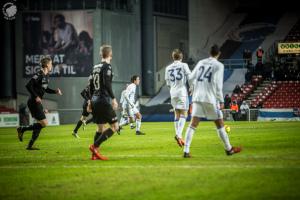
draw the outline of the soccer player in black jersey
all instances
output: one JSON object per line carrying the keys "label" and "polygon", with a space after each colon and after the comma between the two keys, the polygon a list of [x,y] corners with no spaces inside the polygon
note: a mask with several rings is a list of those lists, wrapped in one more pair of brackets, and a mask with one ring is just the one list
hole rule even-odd
{"label": "soccer player in black jersey", "polygon": [[[100,64],[94,66],[93,71],[89,78],[92,97],[91,101],[89,101],[88,110],[92,110],[93,119],[97,126],[97,130],[94,137],[94,144],[90,145],[89,149],[92,153],[92,160],[107,160],[107,158],[100,154],[99,147],[102,143],[112,136],[119,128],[115,111],[118,107],[117,101],[112,90],[112,79],[113,75],[112,71],[112,67],[110,64],[112,57],[112,50],[111,46],[107,45],[100,46],[100,55],[102,59]],[[105,128],[106,123],[110,124],[110,128]]]}
{"label": "soccer player in black jersey", "polygon": [[77,133],[79,128],[83,125],[83,130],[85,126],[86,125],[93,121],[93,119],[91,118],[87,120],[86,119],[89,115],[91,113],[87,112],[88,101],[92,98],[91,97],[89,86],[87,86],[83,91],[82,89],[81,95],[84,99],[84,104],[83,102],[82,108],[83,108],[81,117],[79,121],[78,121],[76,126],[74,130],[73,131],[72,135],[77,138],[80,138]]}
{"label": "soccer player in black jersey", "polygon": [[26,87],[30,94],[27,104],[33,118],[37,119],[37,123],[28,126],[18,127],[17,129],[19,141],[23,141],[23,135],[25,131],[32,131],[32,137],[27,147],[27,150],[39,150],[38,148],[32,147],[34,143],[39,136],[42,129],[47,126],[48,122],[45,115],[42,103],[42,99],[45,93],[55,94],[62,95],[62,93],[60,89],[53,90],[48,87],[49,79],[49,73],[52,69],[52,61],[50,57],[45,57],[41,59],[41,68],[30,80],[26,85]]}

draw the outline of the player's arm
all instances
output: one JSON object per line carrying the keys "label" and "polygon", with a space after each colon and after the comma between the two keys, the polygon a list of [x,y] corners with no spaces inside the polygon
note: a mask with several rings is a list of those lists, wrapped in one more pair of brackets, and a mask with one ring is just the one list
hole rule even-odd
{"label": "player's arm", "polygon": [[58,88],[55,90],[48,87],[45,89],[45,92],[51,94],[55,94],[62,95],[62,93],[60,89]]}
{"label": "player's arm", "polygon": [[191,74],[191,70],[189,68],[187,64],[184,64],[184,72],[187,77]]}
{"label": "player's arm", "polygon": [[124,97],[129,106],[132,108],[134,107],[134,104],[130,101],[129,96],[129,95],[131,91],[130,92],[131,89],[129,85],[126,89],[126,91],[124,93]]}
{"label": "player's arm", "polygon": [[195,76],[197,76],[197,72],[200,65],[199,63],[201,62],[199,62],[192,71],[187,77],[188,77],[188,82],[191,87],[193,86],[193,84],[194,80],[198,77]]}
{"label": "player's arm", "polygon": [[224,71],[224,67],[225,66],[221,65],[217,67],[216,70],[215,74],[216,74],[215,78],[216,90],[216,98],[217,100],[220,104],[220,106],[224,105],[223,90],[222,92],[223,88],[223,81]]}

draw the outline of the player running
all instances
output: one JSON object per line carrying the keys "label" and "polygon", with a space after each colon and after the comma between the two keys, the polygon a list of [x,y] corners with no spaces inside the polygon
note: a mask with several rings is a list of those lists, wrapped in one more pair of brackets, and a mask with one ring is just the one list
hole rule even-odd
{"label": "player running", "polygon": [[166,67],[165,74],[165,78],[167,86],[169,86],[170,90],[171,101],[174,111],[175,138],[175,139],[180,147],[184,147],[184,142],[182,138],[182,134],[185,124],[187,115],[187,111],[189,108],[189,104],[187,86],[188,74],[189,76],[191,72],[187,64],[182,62],[183,56],[182,52],[178,49],[174,49],[172,53],[172,57],[174,61],[173,63]]}
{"label": "player running", "polygon": [[210,120],[214,120],[217,130],[218,135],[223,142],[225,147],[225,151],[227,155],[232,155],[241,151],[241,147],[235,147],[231,146],[229,139],[224,127],[223,116],[221,111],[224,107],[223,98],[223,92],[222,94],[223,85],[224,65],[217,60],[221,53],[217,45],[212,45],[210,52],[211,57],[199,61],[189,77],[189,83],[194,82],[193,102],[191,123],[186,131],[185,139],[184,152],[184,157],[187,158],[191,157],[190,154],[190,146],[192,141],[193,135],[199,123],[199,118],[206,118]]}
{"label": "player running", "polygon": [[41,68],[30,80],[26,85],[26,87],[30,94],[27,104],[33,118],[35,118],[38,122],[28,126],[17,127],[18,137],[21,142],[23,141],[23,135],[25,131],[32,131],[32,137],[26,149],[29,150],[38,150],[40,149],[32,146],[37,139],[42,129],[48,125],[48,122],[45,115],[42,103],[42,99],[45,93],[62,95],[62,91],[58,88],[55,90],[48,88],[49,78],[49,73],[52,69],[52,61],[50,57],[45,57],[41,59]]}
{"label": "player running", "polygon": [[137,87],[140,83],[140,79],[138,75],[134,75],[131,79],[131,84],[129,84],[127,88],[124,96],[127,102],[128,108],[128,113],[130,120],[131,123],[133,123],[135,116],[136,122],[136,135],[144,135],[146,134],[140,131],[141,125],[142,121],[141,123],[142,116],[136,106],[135,103],[136,85]]}
{"label": "player running", "polygon": [[122,110],[120,122],[119,123],[120,129],[123,129],[120,127],[127,126],[125,125],[129,124],[129,120],[130,122],[128,115],[128,109],[127,111],[128,104],[126,99],[125,98],[126,89],[128,86],[128,84],[126,84],[126,88],[122,91],[120,101],[121,106]]}
{"label": "player running", "polygon": [[76,126],[74,130],[73,131],[72,135],[76,138],[80,138],[77,132],[78,132],[78,130],[83,124],[83,129],[84,129],[86,125],[93,121],[93,119],[91,118],[87,120],[86,119],[89,115],[89,113],[87,111],[88,102],[91,98],[90,89],[88,85],[86,88],[82,90],[81,95],[84,99],[83,106],[82,104],[83,111],[82,109],[82,114],[79,121],[78,121]]}
{"label": "player running", "polygon": [[[107,160],[107,158],[100,154],[99,148],[101,144],[109,138],[119,129],[118,125],[117,118],[115,111],[118,107],[117,101],[112,90],[112,80],[113,76],[111,63],[112,57],[112,47],[108,45],[103,45],[100,49],[100,54],[102,58],[100,65],[95,65],[89,80],[90,82],[90,87],[92,98],[88,103],[88,111],[92,110],[93,120],[97,125],[97,130],[94,137],[94,144],[90,145],[89,149],[92,153],[92,160]],[[105,128],[106,123],[110,123],[110,128]]]}

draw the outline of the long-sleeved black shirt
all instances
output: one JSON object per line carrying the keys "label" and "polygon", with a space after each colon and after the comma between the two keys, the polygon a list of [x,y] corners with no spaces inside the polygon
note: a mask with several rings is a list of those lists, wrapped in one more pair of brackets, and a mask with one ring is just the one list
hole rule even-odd
{"label": "long-sleeved black shirt", "polygon": [[32,99],[34,99],[37,97],[43,98],[43,94],[44,95],[46,91],[46,93],[55,94],[56,92],[56,90],[51,89],[48,87],[49,79],[49,74],[45,75],[42,70],[39,70],[30,80],[26,85],[26,87],[30,94]]}
{"label": "long-sleeved black shirt", "polygon": [[107,98],[107,97],[112,99],[115,98],[114,94],[112,90],[112,77],[113,79],[112,69],[111,65],[105,62],[101,62],[99,65],[95,65],[89,79],[90,85],[89,83],[90,89],[90,94],[96,96]]}

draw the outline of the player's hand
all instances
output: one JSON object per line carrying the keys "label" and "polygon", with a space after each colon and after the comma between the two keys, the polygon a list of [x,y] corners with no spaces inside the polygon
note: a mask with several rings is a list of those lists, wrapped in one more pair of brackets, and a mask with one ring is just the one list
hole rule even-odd
{"label": "player's hand", "polygon": [[220,110],[223,110],[224,108],[224,103],[220,103]]}
{"label": "player's hand", "polygon": [[41,98],[37,96],[35,99],[37,103],[41,103],[42,102]]}
{"label": "player's hand", "polygon": [[116,98],[112,99],[112,106],[113,110],[117,110],[118,108],[118,104]]}
{"label": "player's hand", "polygon": [[87,112],[90,113],[92,112],[91,101],[89,99],[88,101],[87,104],[88,102],[87,108]]}
{"label": "player's hand", "polygon": [[57,88],[56,92],[58,95],[62,95],[62,91],[58,88]]}

